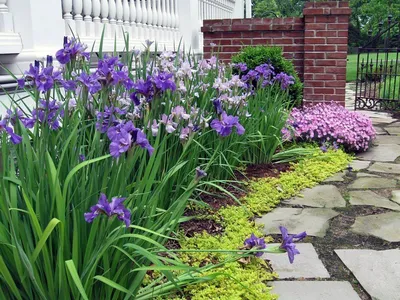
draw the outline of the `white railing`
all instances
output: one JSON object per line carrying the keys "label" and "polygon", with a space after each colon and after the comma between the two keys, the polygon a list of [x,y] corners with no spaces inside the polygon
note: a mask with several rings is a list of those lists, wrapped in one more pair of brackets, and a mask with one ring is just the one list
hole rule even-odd
{"label": "white railing", "polygon": [[[182,45],[187,49],[202,54],[202,35],[200,30],[204,20],[210,19],[239,18],[244,18],[244,0],[0,0],[0,61],[13,72],[22,73],[34,59],[41,59],[50,53],[54,53],[62,46],[63,36],[76,35],[91,48],[94,44],[94,51],[98,50],[102,34],[104,39],[103,50],[108,51],[126,51],[125,37],[129,36],[129,48],[142,48],[145,40],[157,41],[158,49],[176,50],[178,45]],[[0,76],[6,72],[0,69]]]}
{"label": "white railing", "polygon": [[7,0],[0,0],[0,53],[11,54],[15,53],[19,53],[22,49],[22,43],[19,35],[14,32],[13,17],[9,10]]}

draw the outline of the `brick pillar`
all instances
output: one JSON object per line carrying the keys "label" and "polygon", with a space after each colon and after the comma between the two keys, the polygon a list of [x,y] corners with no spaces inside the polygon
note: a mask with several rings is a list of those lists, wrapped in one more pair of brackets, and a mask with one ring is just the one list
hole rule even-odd
{"label": "brick pillar", "polygon": [[328,2],[307,2],[303,11],[305,24],[304,55],[304,105],[310,104],[334,101],[344,106],[345,102],[346,68],[348,44],[348,35],[349,15],[352,13],[348,2],[332,1]]}

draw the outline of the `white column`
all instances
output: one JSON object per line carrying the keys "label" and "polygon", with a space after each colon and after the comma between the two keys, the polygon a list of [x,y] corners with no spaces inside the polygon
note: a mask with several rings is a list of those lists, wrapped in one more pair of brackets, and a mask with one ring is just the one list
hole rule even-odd
{"label": "white column", "polygon": [[143,38],[143,30],[142,17],[143,19],[142,13],[141,0],[136,0],[136,19],[138,31],[138,38],[139,40]]}
{"label": "white column", "polygon": [[[128,0],[123,0],[123,24],[124,34],[130,32],[130,8]],[[131,39],[131,34],[130,37]]]}
{"label": "white column", "polygon": [[83,20],[82,11],[83,13],[83,5],[82,0],[73,0],[73,7],[75,26],[76,32],[74,32],[74,34],[80,36],[85,35],[84,25]]}
{"label": "white column", "polygon": [[235,3],[234,7],[233,12],[232,18],[244,18],[244,0],[236,0]]}
{"label": "white column", "polygon": [[139,39],[138,32],[137,24],[136,22],[137,18],[136,13],[136,5],[135,0],[131,0],[129,4],[130,4],[130,19],[131,31],[132,39]]}
{"label": "white column", "polygon": [[109,0],[109,21],[110,25],[111,37],[113,39],[115,39],[116,35],[116,7],[115,0]]}
{"label": "white column", "polygon": [[200,48],[200,40],[199,11],[198,0],[178,0],[178,13],[180,17],[180,22],[179,26],[180,32],[182,36],[184,45],[186,49],[192,48],[191,49],[196,52],[203,51]]}
{"label": "white column", "polygon": [[91,12],[92,14],[92,1],[90,0],[83,0],[83,9],[84,19],[83,17],[85,29],[84,30],[84,35],[88,37],[94,37],[95,34],[94,29],[94,24],[92,21]]}
{"label": "white column", "polygon": [[153,41],[155,40],[155,30],[153,24],[153,11],[152,7],[151,0],[148,0],[146,1],[147,5],[147,14],[148,32],[148,38]]}
{"label": "white column", "polygon": [[108,38],[110,36],[109,21],[108,17],[109,15],[109,5],[107,0],[101,0],[101,17],[102,17],[101,21],[103,24],[104,32],[104,36]]}
{"label": "white column", "polygon": [[7,5],[7,0],[0,0],[0,32],[12,32],[14,31],[13,18],[12,14],[9,11],[9,9]]}
{"label": "white column", "polygon": [[148,39],[149,37],[149,33],[147,22],[147,15],[146,0],[137,0],[141,2],[142,14],[143,33],[145,39]]}
{"label": "white column", "polygon": [[101,7],[100,0],[92,0],[92,9],[94,28],[95,36],[98,37],[101,35],[102,27],[100,16],[101,11]]}
{"label": "white column", "polygon": [[63,13],[63,17],[65,24],[65,34],[67,35],[71,35],[71,31],[74,32],[75,32],[75,23],[73,22],[72,9],[73,7],[72,0],[63,0],[62,3]]}
{"label": "white column", "polygon": [[252,16],[252,5],[251,0],[246,0],[246,18],[251,18]]}
{"label": "white column", "polygon": [[117,37],[122,40],[123,40],[123,31],[124,33],[123,26],[123,16],[124,16],[122,0],[116,0],[116,11],[117,27],[116,32],[117,30]]}

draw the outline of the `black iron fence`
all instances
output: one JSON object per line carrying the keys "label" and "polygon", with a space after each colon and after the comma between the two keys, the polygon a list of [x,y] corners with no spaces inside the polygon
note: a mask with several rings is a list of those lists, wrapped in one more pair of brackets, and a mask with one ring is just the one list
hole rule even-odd
{"label": "black iron fence", "polygon": [[393,22],[389,17],[387,29],[382,30],[382,26],[375,37],[371,38],[367,45],[358,49],[356,90],[355,103],[355,109],[364,109],[384,111],[400,110],[400,33],[400,22]]}

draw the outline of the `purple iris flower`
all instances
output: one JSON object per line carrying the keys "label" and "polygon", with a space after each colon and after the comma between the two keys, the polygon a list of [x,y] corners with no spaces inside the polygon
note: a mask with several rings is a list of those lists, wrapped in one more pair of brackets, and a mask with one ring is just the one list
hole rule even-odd
{"label": "purple iris flower", "polygon": [[64,89],[68,91],[72,91],[76,90],[77,86],[75,81],[73,80],[64,80],[60,81],[60,82]]}
{"label": "purple iris flower", "polygon": [[53,87],[54,83],[53,74],[53,67],[46,67],[37,75],[35,79],[35,83],[37,88],[40,92],[45,92],[49,90]]}
{"label": "purple iris flower", "polygon": [[141,130],[137,129],[135,129],[132,133],[134,143],[138,145],[142,148],[147,150],[150,156],[154,152],[154,148],[152,147],[147,139],[146,135]]}
{"label": "purple iris flower", "polygon": [[34,123],[38,121],[43,124],[48,124],[51,130],[56,130],[60,128],[60,124],[59,119],[63,115],[63,111],[59,104],[54,100],[52,101],[40,100],[40,104],[39,108],[32,111],[32,118],[23,122],[25,127],[29,128],[33,127]]}
{"label": "purple iris flower", "polygon": [[86,160],[86,159],[85,155],[81,154],[79,156],[79,161],[82,162]]}
{"label": "purple iris flower", "polygon": [[25,72],[25,76],[32,80],[36,78],[39,74],[39,66],[35,61],[35,65],[30,64],[29,70]]}
{"label": "purple iris flower", "polygon": [[295,254],[300,254],[300,253],[296,247],[295,242],[301,241],[303,239],[307,236],[306,232],[303,232],[299,234],[293,235],[289,235],[287,230],[284,226],[280,226],[279,228],[281,232],[282,236],[282,243],[280,247],[281,249],[285,250],[288,254],[289,260],[291,264],[293,263]]}
{"label": "purple iris flower", "polygon": [[83,51],[85,51],[87,47],[73,38],[68,41],[68,37],[64,37],[64,43],[63,48],[57,51],[56,54],[56,58],[61,64],[65,64],[69,63],[72,59],[74,59],[79,55],[86,58],[87,59],[89,59],[89,53],[85,52]]}
{"label": "purple iris flower", "polygon": [[17,80],[18,87],[21,89],[25,87],[25,79],[23,78],[21,78]]}
{"label": "purple iris flower", "polygon": [[218,116],[222,114],[223,112],[223,110],[221,106],[221,101],[218,99],[214,99],[213,102],[214,107]]}
{"label": "purple iris flower", "polygon": [[131,225],[131,213],[122,203],[127,198],[123,198],[113,197],[109,203],[105,194],[101,194],[97,204],[91,207],[89,212],[84,214],[85,222],[92,223],[95,218],[102,214],[103,214],[109,217],[116,216],[119,220],[124,222],[127,228]]}
{"label": "purple iris flower", "polygon": [[213,128],[220,136],[224,137],[229,136],[232,132],[232,127],[236,127],[238,135],[242,135],[245,131],[244,127],[239,123],[238,118],[239,117],[229,116],[225,113],[227,112],[223,112],[220,118],[221,119],[214,119],[211,123],[211,128]]}
{"label": "purple iris flower", "polygon": [[247,63],[237,63],[239,64],[235,64],[234,67],[238,69],[242,72],[245,72],[248,68],[246,64]]}
{"label": "purple iris flower", "polygon": [[173,73],[161,72],[155,76],[153,77],[154,83],[157,88],[163,92],[164,92],[169,89],[169,90],[174,91],[176,90],[176,85],[174,81],[170,79],[173,77]]}
{"label": "purple iris flower", "polygon": [[196,180],[200,180],[202,178],[207,176],[207,173],[203,170],[198,167],[196,169]]}
{"label": "purple iris flower", "polygon": [[139,94],[145,97],[146,101],[150,103],[153,98],[155,93],[153,84],[150,76],[149,75],[145,81],[141,79],[140,79],[135,83],[133,85],[134,90],[135,88],[135,92],[130,95],[131,100],[133,101],[136,106],[140,105],[140,101],[138,95]]}
{"label": "purple iris flower", "polygon": [[120,133],[119,134],[115,136],[110,145],[110,153],[113,157],[117,158],[118,157],[122,154],[126,152],[131,148],[132,142],[132,138],[131,134],[122,129]]}
{"label": "purple iris flower", "polygon": [[13,129],[12,128],[8,126],[8,121],[7,119],[4,119],[0,120],[0,132],[4,131],[7,133],[10,140],[13,144],[20,144],[22,141],[22,137],[14,133]]}
{"label": "purple iris flower", "polygon": [[292,85],[296,82],[294,82],[294,77],[287,74],[283,72],[281,72],[275,76],[274,81],[279,82],[281,85],[281,89],[284,90],[288,88],[290,86],[288,85]]}
{"label": "purple iris flower", "polygon": [[[251,237],[246,239],[244,242],[244,245],[249,249],[264,249],[267,247],[265,242],[264,238],[258,238],[252,233]],[[263,252],[255,252],[254,256],[255,255],[257,257],[261,257],[263,254]]]}
{"label": "purple iris flower", "polygon": [[87,73],[83,72],[77,77],[77,80],[87,87],[89,92],[89,93],[94,94],[101,90],[102,87],[98,80],[98,76],[94,73],[89,75]]}
{"label": "purple iris flower", "polygon": [[103,133],[107,132],[109,127],[118,124],[117,119],[115,116],[115,113],[119,114],[122,113],[123,115],[124,111],[123,110],[117,109],[112,106],[111,107],[105,106],[105,108],[103,112],[98,112],[96,116],[97,118],[96,129],[102,133]]}
{"label": "purple iris flower", "polygon": [[320,148],[323,153],[327,152],[327,147],[324,145],[323,144]]}

